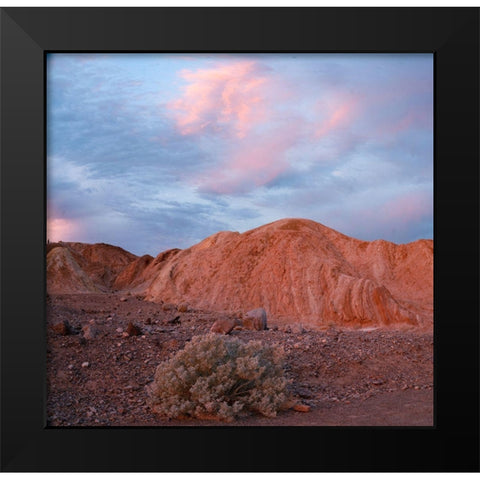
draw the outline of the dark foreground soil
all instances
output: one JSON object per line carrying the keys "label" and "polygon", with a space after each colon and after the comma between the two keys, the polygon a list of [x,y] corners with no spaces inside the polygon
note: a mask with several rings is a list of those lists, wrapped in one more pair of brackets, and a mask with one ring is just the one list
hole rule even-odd
{"label": "dark foreground soil", "polygon": [[[291,390],[298,404],[310,407],[308,413],[289,410],[280,413],[274,418],[256,416],[244,417],[231,423],[208,420],[168,420],[153,413],[148,406],[145,386],[151,382],[157,365],[180,349],[194,336],[207,333],[212,325],[222,314],[196,311],[179,312],[174,305],[161,305],[143,301],[140,297],[111,294],[50,295],[47,302],[48,340],[47,366],[48,374],[47,420],[50,426],[353,426],[433,426],[433,337],[432,333],[378,329],[341,329],[334,327],[319,329],[292,327],[270,323],[267,331],[234,330],[231,334],[245,340],[258,339],[264,342],[282,344],[287,352],[287,374],[292,380]],[[141,334],[128,336],[126,331],[130,321],[139,329]],[[69,324],[68,333],[59,329],[58,324],[65,321]]]}

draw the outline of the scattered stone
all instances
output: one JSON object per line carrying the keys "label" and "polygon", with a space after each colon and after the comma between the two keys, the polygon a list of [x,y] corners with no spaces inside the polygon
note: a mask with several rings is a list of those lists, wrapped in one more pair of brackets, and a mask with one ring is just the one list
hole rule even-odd
{"label": "scattered stone", "polygon": [[294,411],[305,413],[310,411],[310,406],[302,404],[296,404],[292,407]]}
{"label": "scattered stone", "polygon": [[255,330],[259,331],[262,330],[266,330],[267,326],[267,316],[265,310],[262,308],[258,308],[248,312],[244,315],[242,324],[244,328],[251,330]]}
{"label": "scattered stone", "polygon": [[291,333],[296,334],[302,334],[306,332],[305,328],[300,324],[294,324],[289,328],[291,329]]}
{"label": "scattered stone", "polygon": [[241,325],[241,321],[237,319],[220,319],[215,321],[211,328],[210,327],[210,332],[214,333],[223,334],[229,334],[236,326]]}
{"label": "scattered stone", "polygon": [[170,319],[166,321],[166,323],[172,325],[176,325],[180,323],[180,316],[176,316],[176,317]]}
{"label": "scattered stone", "polygon": [[165,348],[167,348],[169,350],[177,350],[180,345],[179,341],[175,339],[171,339],[171,340],[164,342],[162,346]]}
{"label": "scattered stone", "polygon": [[116,329],[117,334],[118,333],[122,333],[123,331],[124,330],[120,327]]}
{"label": "scattered stone", "polygon": [[128,336],[136,336],[141,335],[142,332],[141,331],[139,327],[135,325],[131,322],[130,321],[126,329],[126,334],[127,332]]}
{"label": "scattered stone", "polygon": [[[94,380],[90,380],[85,383],[85,389],[88,390],[95,391],[98,389],[98,385],[96,381]],[[92,409],[93,409],[93,407],[89,407]]]}
{"label": "scattered stone", "polygon": [[126,297],[122,297],[121,296],[120,301],[123,302],[127,301],[127,298]]}
{"label": "scattered stone", "polygon": [[177,311],[183,313],[187,312],[188,310],[188,305],[184,303],[177,305]]}
{"label": "scattered stone", "polygon": [[98,336],[100,332],[93,324],[88,324],[83,327],[82,330],[84,338],[88,340],[92,340]]}
{"label": "scattered stone", "polygon": [[145,324],[147,325],[151,325],[152,323],[152,321],[150,317],[148,317],[147,319],[146,317]]}
{"label": "scattered stone", "polygon": [[311,392],[306,388],[300,386],[295,389],[295,393],[299,396],[303,398],[311,399],[313,396]]}
{"label": "scattered stone", "polygon": [[63,321],[52,326],[53,331],[58,334],[63,335],[68,335],[70,334],[72,330],[70,324],[65,320],[63,320]]}
{"label": "scattered stone", "polygon": [[90,363],[89,365],[89,362],[83,362],[81,365],[82,368],[86,368],[89,367]]}

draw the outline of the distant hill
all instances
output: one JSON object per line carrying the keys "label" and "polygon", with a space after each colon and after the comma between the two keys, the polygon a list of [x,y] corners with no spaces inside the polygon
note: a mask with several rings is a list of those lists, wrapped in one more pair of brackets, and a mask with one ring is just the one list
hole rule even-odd
{"label": "distant hill", "polygon": [[[244,311],[261,306],[265,308],[269,316],[281,322],[319,324],[333,323],[348,326],[395,326],[405,324],[431,328],[433,320],[433,240],[422,240],[402,245],[379,240],[371,242],[361,241],[344,235],[317,222],[301,219],[283,219],[243,233],[233,232],[220,232],[185,250],[175,249],[160,253],[155,259],[149,256],[137,257],[117,247],[102,245],[62,244],[67,251],[50,256],[57,248],[51,250],[47,259],[49,291],[93,291],[89,279],[97,291],[112,289],[129,290],[146,295],[147,300],[156,302],[187,303],[196,308],[217,311]],[[73,273],[69,281],[65,281],[64,270],[70,268]],[[64,266],[58,267],[61,258]],[[76,263],[71,262],[68,252]]]}
{"label": "distant hill", "polygon": [[52,293],[83,293],[106,292],[111,290],[114,281],[122,270],[134,261],[137,257],[121,248],[102,243],[96,244],[87,244],[75,242],[62,242],[47,244],[47,292]]}

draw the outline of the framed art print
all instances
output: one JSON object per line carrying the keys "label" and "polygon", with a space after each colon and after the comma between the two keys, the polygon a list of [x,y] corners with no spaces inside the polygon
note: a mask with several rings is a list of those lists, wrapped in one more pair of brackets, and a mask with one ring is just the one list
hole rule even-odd
{"label": "framed art print", "polygon": [[89,471],[478,471],[478,171],[478,9],[190,8],[88,9],[2,9],[2,468],[6,471],[84,470]]}

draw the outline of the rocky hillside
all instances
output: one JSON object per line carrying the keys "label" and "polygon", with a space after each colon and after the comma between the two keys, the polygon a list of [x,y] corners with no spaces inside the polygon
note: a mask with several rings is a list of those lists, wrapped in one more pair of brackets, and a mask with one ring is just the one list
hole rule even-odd
{"label": "rocky hillside", "polygon": [[80,275],[83,270],[92,281],[95,288],[128,290],[145,295],[146,299],[154,302],[187,303],[193,308],[217,311],[245,311],[262,306],[270,317],[280,323],[338,324],[348,326],[392,326],[403,324],[431,327],[433,318],[433,240],[420,240],[403,246],[384,241],[364,242],[344,235],[316,222],[299,219],[283,219],[243,233],[231,232],[220,232],[185,250],[175,249],[160,253],[155,259],[148,256],[139,258],[124,252],[123,260],[116,263],[115,269],[107,262],[103,267],[111,269],[100,276],[101,269],[93,268],[89,262],[98,260],[97,265],[110,258],[97,256],[90,252],[86,269],[82,263],[85,256],[78,244],[69,244],[69,252],[80,268],[80,273],[70,261],[66,267],[77,273],[69,282],[57,281],[58,259],[55,268],[50,268],[53,258],[48,260],[49,285],[62,285],[67,288],[78,280],[84,288],[90,288],[87,280]]}
{"label": "rocky hillside", "polygon": [[137,259],[137,257],[119,247],[103,244],[87,244],[75,242],[63,242],[59,243],[52,243],[47,245],[47,293],[90,293],[111,291],[114,281],[125,268]]}

